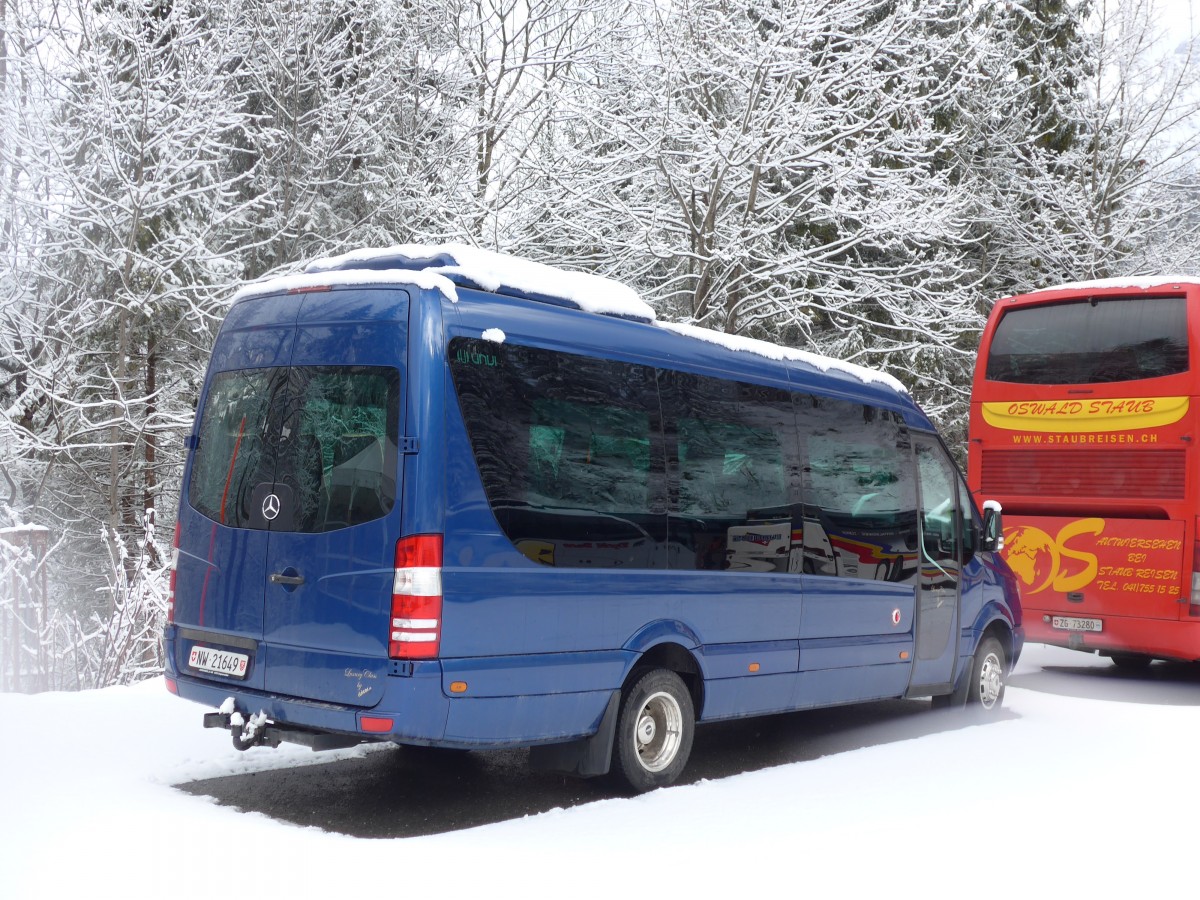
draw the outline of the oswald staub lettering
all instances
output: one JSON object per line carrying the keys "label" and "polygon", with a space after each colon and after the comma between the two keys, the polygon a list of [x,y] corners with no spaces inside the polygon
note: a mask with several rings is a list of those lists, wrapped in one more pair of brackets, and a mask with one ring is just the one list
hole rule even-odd
{"label": "oswald staub lettering", "polygon": [[1088,401],[1015,402],[1008,405],[1007,414],[1014,416],[1033,416],[1037,417],[1126,415],[1154,413],[1156,405],[1155,399],[1129,399],[1123,400],[1101,399]]}

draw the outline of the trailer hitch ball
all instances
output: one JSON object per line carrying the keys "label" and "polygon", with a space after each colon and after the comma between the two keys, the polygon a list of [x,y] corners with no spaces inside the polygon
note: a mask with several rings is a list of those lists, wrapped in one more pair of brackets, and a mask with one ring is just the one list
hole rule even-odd
{"label": "trailer hitch ball", "polygon": [[232,741],[235,748],[241,751],[247,750],[264,742],[266,738],[267,715],[262,711],[250,716],[248,720],[243,718],[241,714],[235,711],[231,716],[230,721]]}
{"label": "trailer hitch ball", "polygon": [[226,699],[217,712],[205,714],[203,722],[205,728],[218,727],[228,729],[231,735],[233,746],[240,751],[244,751],[260,744],[267,743],[267,727],[268,719],[264,711],[260,711],[246,719],[241,712],[237,710],[233,697]]}

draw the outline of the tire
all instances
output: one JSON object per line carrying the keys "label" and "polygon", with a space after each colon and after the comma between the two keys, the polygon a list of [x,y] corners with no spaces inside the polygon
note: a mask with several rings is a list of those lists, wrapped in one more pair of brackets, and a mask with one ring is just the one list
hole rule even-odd
{"label": "tire", "polygon": [[1110,655],[1111,662],[1119,669],[1124,672],[1133,673],[1145,672],[1153,661],[1151,657],[1136,654],[1118,653],[1114,653]]}
{"label": "tire", "polygon": [[639,793],[670,785],[679,777],[688,761],[694,738],[694,707],[690,693],[678,675],[666,669],[655,669],[642,674],[623,695],[614,739],[613,774],[634,791]]}
{"label": "tire", "polygon": [[1006,655],[999,641],[991,636],[984,638],[977,649],[973,661],[970,681],[967,687],[966,706],[971,709],[986,712],[999,709],[1002,703],[1005,689],[1006,665]]}

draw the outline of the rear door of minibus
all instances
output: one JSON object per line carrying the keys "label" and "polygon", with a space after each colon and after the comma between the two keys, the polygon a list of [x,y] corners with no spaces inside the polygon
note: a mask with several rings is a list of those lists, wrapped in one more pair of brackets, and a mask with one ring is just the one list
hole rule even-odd
{"label": "rear door of minibus", "polygon": [[197,432],[198,437],[180,529],[175,621],[181,628],[177,661],[180,671],[199,678],[232,681],[280,695],[365,707],[376,704],[387,661],[395,546],[399,531],[401,458],[397,446],[403,414],[408,297],[404,290],[340,288],[305,294],[257,298],[235,305],[218,340]]}
{"label": "rear door of minibus", "polygon": [[368,708],[379,701],[387,671],[396,542],[400,534],[401,455],[398,446],[404,414],[402,385],[406,384],[408,293],[398,288],[337,288],[305,295],[299,312],[284,407],[278,411],[281,450],[273,487],[281,496],[291,492],[291,520],[272,525],[264,574],[263,642],[266,655],[265,688],[272,693]]}

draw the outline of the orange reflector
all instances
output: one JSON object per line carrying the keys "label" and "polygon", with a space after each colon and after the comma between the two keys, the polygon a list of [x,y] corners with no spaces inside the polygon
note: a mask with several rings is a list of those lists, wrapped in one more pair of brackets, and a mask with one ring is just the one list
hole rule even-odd
{"label": "orange reflector", "polygon": [[363,716],[360,719],[360,728],[363,732],[374,733],[382,733],[392,731],[394,720],[390,718]]}
{"label": "orange reflector", "polygon": [[902,660],[908,660],[910,655],[908,651],[901,651],[898,657]]}
{"label": "orange reflector", "polygon": [[450,683],[450,691],[453,693],[463,693],[467,691],[468,686],[466,682],[458,681]]}
{"label": "orange reflector", "polygon": [[760,670],[760,663],[751,663],[749,666],[749,672],[756,672]]}

